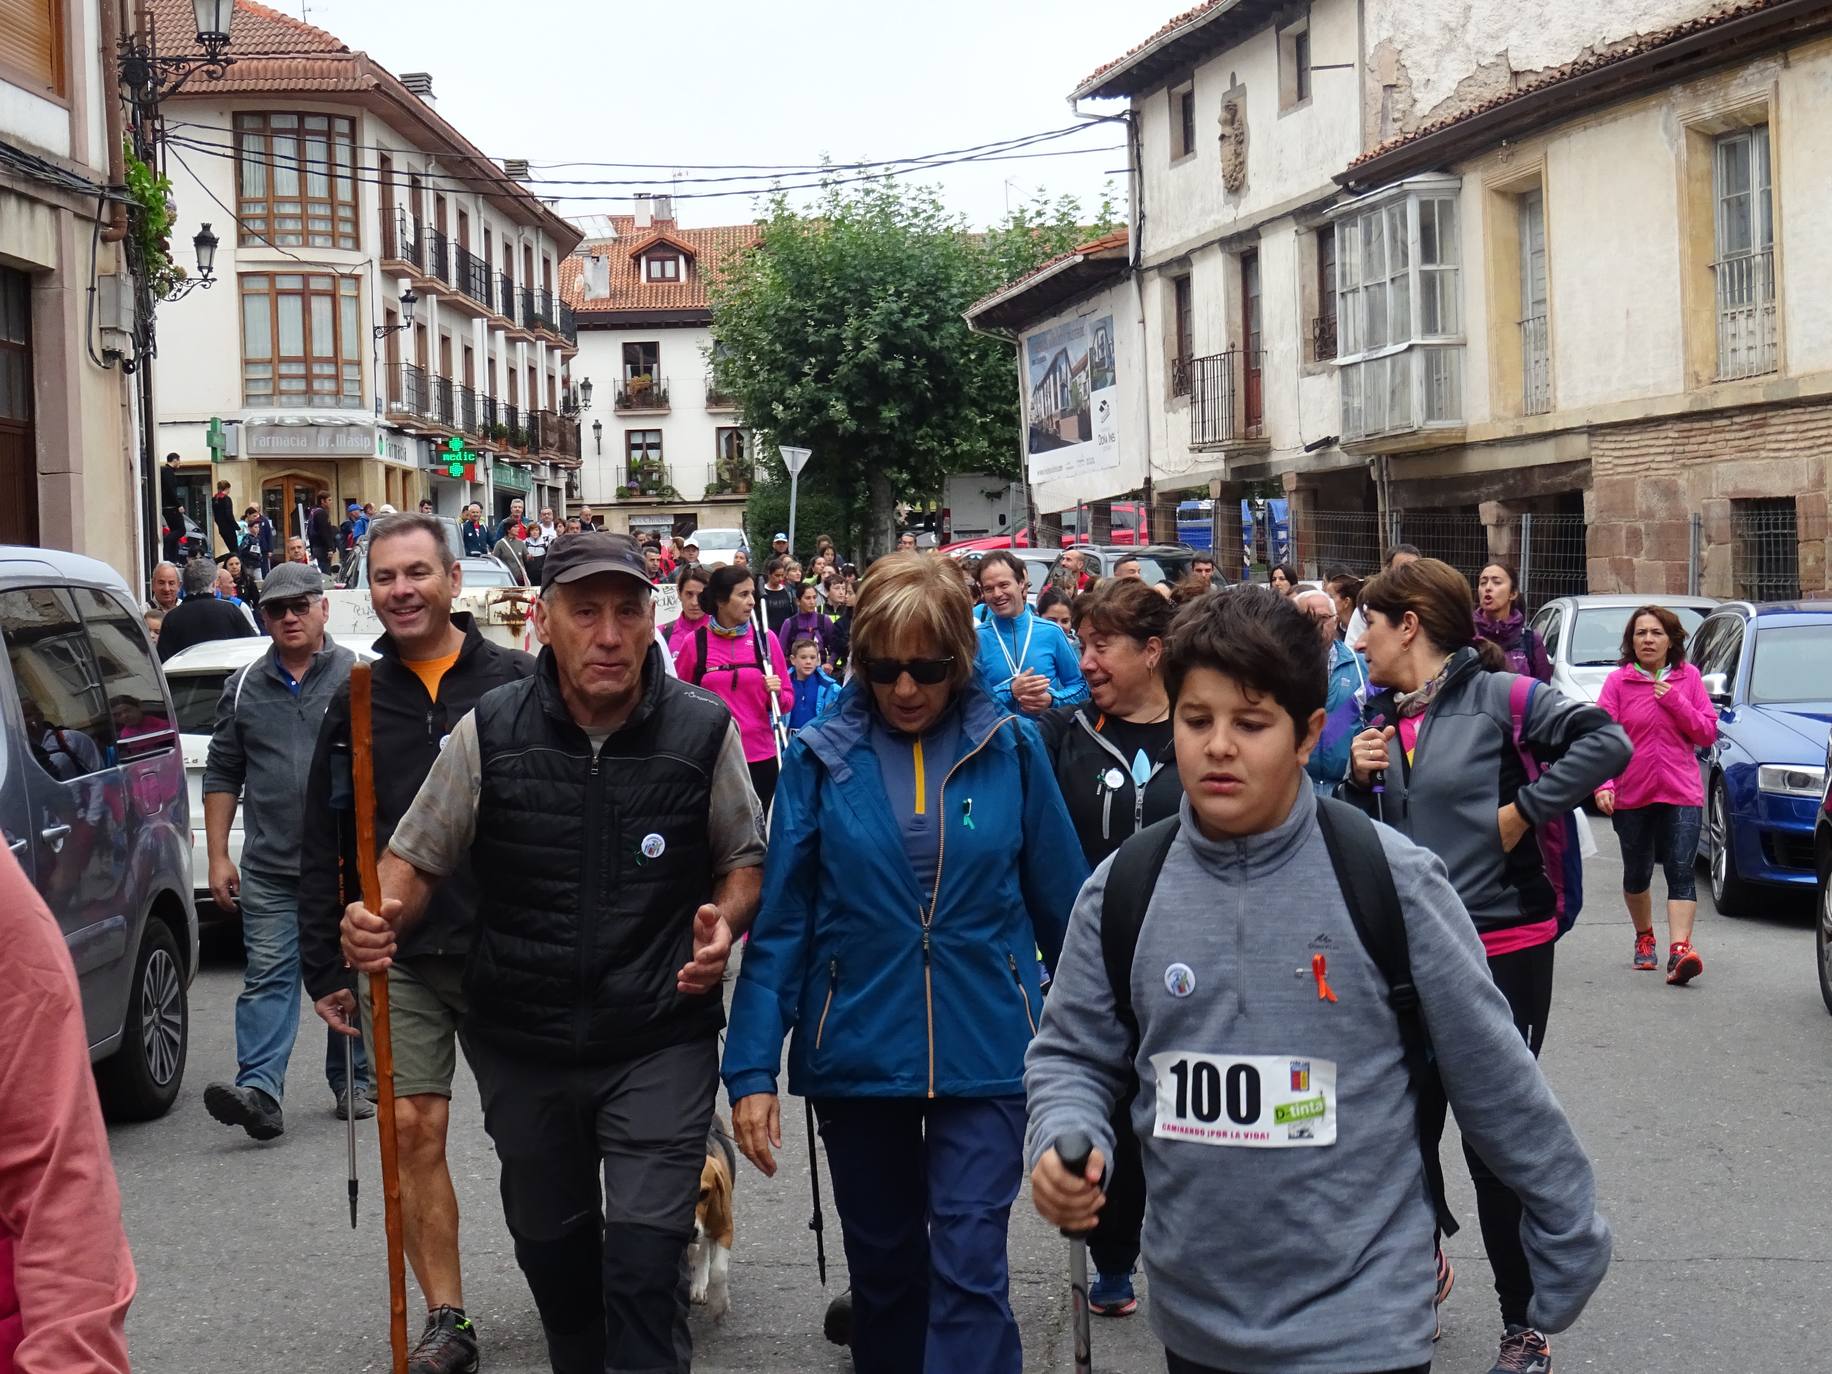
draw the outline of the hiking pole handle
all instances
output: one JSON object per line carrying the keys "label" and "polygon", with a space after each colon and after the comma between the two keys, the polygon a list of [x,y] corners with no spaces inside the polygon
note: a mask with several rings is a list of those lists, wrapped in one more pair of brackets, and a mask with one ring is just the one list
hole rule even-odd
{"label": "hiking pole handle", "polygon": [[[1091,1374],[1091,1323],[1088,1302],[1088,1253],[1085,1233],[1062,1228],[1062,1234],[1071,1241],[1070,1264],[1073,1367],[1077,1374]],[[1093,1148],[1089,1135],[1077,1129],[1062,1133],[1056,1140],[1055,1149],[1065,1168],[1078,1177],[1084,1176]]]}
{"label": "hiking pole handle", "polygon": [[[406,1282],[387,970],[370,974],[374,1062],[371,1067],[378,1089],[378,1123],[390,1305],[390,1336],[393,1374],[407,1374]],[[353,773],[357,834],[358,875],[363,905],[378,915],[383,904],[378,864],[374,776],[371,669],[360,661],[349,670]]]}
{"label": "hiking pole handle", "polygon": [[[1059,1136],[1055,1144],[1055,1150],[1065,1169],[1077,1178],[1081,1178],[1084,1174],[1093,1149],[1092,1141],[1086,1133],[1078,1130],[1070,1130]],[[1062,1234],[1071,1241],[1084,1239],[1086,1233],[1062,1228]]]}

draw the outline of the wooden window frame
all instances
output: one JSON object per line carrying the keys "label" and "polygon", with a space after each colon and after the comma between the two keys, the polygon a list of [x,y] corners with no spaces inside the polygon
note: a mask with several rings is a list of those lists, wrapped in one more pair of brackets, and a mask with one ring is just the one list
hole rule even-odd
{"label": "wooden window frame", "polygon": [[[351,117],[318,112],[273,111],[269,112],[238,112],[232,117],[236,158],[236,209],[240,246],[306,247],[357,250],[360,246],[355,120]],[[315,135],[324,140],[325,193],[308,195],[306,181],[318,161],[304,145]],[[283,196],[277,189],[280,176],[291,173],[297,193]],[[275,152],[276,139],[292,138],[295,152]],[[260,191],[250,191],[249,176],[258,171]]]}
{"label": "wooden window frame", "polygon": [[1169,163],[1180,163],[1195,156],[1198,138],[1196,124],[1194,81],[1186,81],[1169,91],[1170,110]]}
{"label": "wooden window frame", "polygon": [[[364,409],[361,287],[357,278],[317,272],[254,272],[238,276],[238,301],[241,335],[243,404],[250,408],[301,409]],[[300,354],[280,353],[280,301],[295,296],[300,299],[300,323],[306,351]],[[268,353],[250,354],[248,332],[248,299],[258,296],[267,299]],[[328,353],[319,351],[313,323],[313,300],[330,298],[329,322],[332,336]],[[302,389],[281,391],[289,367],[305,382]],[[253,375],[263,365],[269,371],[265,380]],[[265,391],[251,390],[251,383],[266,382]]]}
{"label": "wooden window frame", "polygon": [[[686,279],[680,254],[650,253],[643,257],[644,282],[658,284],[679,284]],[[660,268],[673,269],[663,273]]]}
{"label": "wooden window frame", "polygon": [[[652,459],[657,464],[664,462],[665,444],[664,432],[661,428],[643,427],[625,429],[625,448],[626,470],[635,466],[638,458],[635,446],[639,436],[655,435]],[[642,448],[642,458],[646,461],[650,459],[650,450],[645,442]]]}
{"label": "wooden window frame", "polygon": [[0,78],[19,86],[33,96],[69,108],[71,104],[71,82],[68,22],[68,10],[64,0],[44,0],[48,7],[49,50],[47,65],[51,84],[45,85],[45,73],[0,59]]}

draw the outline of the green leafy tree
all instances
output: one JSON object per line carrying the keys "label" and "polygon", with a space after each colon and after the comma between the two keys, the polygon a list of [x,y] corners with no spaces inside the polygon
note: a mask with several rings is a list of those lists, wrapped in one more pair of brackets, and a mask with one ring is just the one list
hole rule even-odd
{"label": "green leafy tree", "polygon": [[782,525],[771,512],[786,510],[788,481],[776,445],[802,445],[814,452],[801,477],[802,511],[818,503],[823,523],[846,548],[874,555],[893,547],[896,504],[932,501],[949,472],[980,471],[1017,476],[1020,429],[1016,359],[1009,344],[969,332],[962,312],[989,291],[1112,226],[1110,201],[1088,222],[1073,199],[1034,202],[989,233],[977,234],[944,208],[934,190],[884,181],[831,189],[811,215],[797,214],[781,196],[771,203],[756,245],[725,267],[712,289],[716,379],[760,436],[758,481],[749,508],[753,532]]}

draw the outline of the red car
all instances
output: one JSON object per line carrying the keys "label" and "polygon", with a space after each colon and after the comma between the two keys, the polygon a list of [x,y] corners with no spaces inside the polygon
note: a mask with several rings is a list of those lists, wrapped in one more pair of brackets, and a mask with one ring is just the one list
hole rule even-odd
{"label": "red car", "polygon": [[[1129,502],[1113,502],[1112,509],[1110,543],[1114,545],[1142,545],[1151,543],[1147,510],[1143,503]],[[1013,536],[990,536],[953,542],[941,547],[939,552],[955,554],[1004,548],[1030,548],[1030,535],[1027,527],[1020,527]],[[1088,534],[1079,531],[1078,510],[1062,512],[1062,536],[1059,542],[1061,547],[1089,543]]]}

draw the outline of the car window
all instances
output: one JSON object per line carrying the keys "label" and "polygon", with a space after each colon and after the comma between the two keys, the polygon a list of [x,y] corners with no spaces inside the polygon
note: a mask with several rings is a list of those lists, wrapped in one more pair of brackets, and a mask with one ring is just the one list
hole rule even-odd
{"label": "car window", "polygon": [[1720,617],[1710,642],[1701,650],[1695,665],[1703,676],[1719,672],[1724,675],[1729,689],[1734,692],[1736,684],[1737,666],[1743,642],[1743,626],[1739,618],[1732,616]]}
{"label": "car window", "polygon": [[1832,693],[1832,623],[1765,628],[1756,637],[1752,659],[1748,700],[1753,703],[1793,704],[1825,701]]}
{"label": "car window", "polygon": [[1563,621],[1563,608],[1555,605],[1544,608],[1531,623],[1530,628],[1546,647],[1549,656],[1556,660],[1561,659],[1560,649]]}
{"label": "car window", "polygon": [[0,624],[20,701],[27,746],[47,774],[66,782],[110,767],[115,740],[104,690],[88,638],[67,590],[41,586],[0,592]]}
{"label": "car window", "polygon": [[[1636,607],[1606,607],[1579,610],[1575,619],[1568,659],[1572,666],[1614,666],[1621,661],[1621,640]],[[1698,631],[1703,620],[1703,612],[1692,607],[1671,607],[1688,637]]]}
{"label": "car window", "polygon": [[1190,559],[1162,558],[1153,555],[1134,555],[1138,559],[1141,574],[1147,585],[1179,581],[1187,574],[1190,564]]}
{"label": "car window", "polygon": [[741,531],[734,528],[701,528],[695,531],[694,538],[703,550],[707,548],[731,548],[741,546],[745,542]]}
{"label": "car window", "polygon": [[462,565],[463,588],[468,591],[510,587],[520,585],[506,569],[492,564],[481,564],[473,560],[466,560]]}
{"label": "car window", "polygon": [[88,626],[89,638],[102,678],[121,762],[148,756],[172,749],[177,741],[172,721],[168,717],[160,669],[150,649],[142,621],[113,596],[94,588],[76,588],[74,596]]}
{"label": "car window", "polygon": [[230,669],[201,672],[174,673],[167,678],[172,695],[178,729],[184,734],[210,735],[215,728],[217,706]]}

